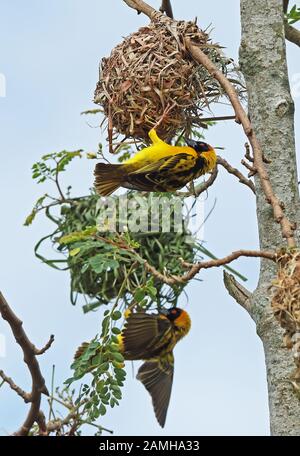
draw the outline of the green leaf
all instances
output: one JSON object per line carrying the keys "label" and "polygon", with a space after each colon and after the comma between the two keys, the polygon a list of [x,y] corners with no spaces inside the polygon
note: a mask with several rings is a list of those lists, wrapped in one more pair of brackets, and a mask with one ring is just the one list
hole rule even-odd
{"label": "green leaf", "polygon": [[113,270],[118,268],[119,266],[119,262],[113,259],[109,259],[105,254],[97,254],[88,260],[91,267],[95,272],[100,274],[104,271],[111,269]]}
{"label": "green leaf", "polygon": [[119,400],[122,399],[122,393],[120,389],[116,390],[113,390],[113,394],[115,398]]}
{"label": "green leaf", "polygon": [[91,362],[92,362],[92,366],[96,366],[100,364],[102,361],[102,354],[98,354],[98,355],[92,357]]}
{"label": "green leaf", "polygon": [[106,407],[102,404],[101,403],[99,410],[100,415],[102,416],[106,414]]}
{"label": "green leaf", "polygon": [[113,343],[118,345],[118,347],[120,342],[117,336],[113,335],[111,335],[111,340]]}
{"label": "green leaf", "polygon": [[103,363],[99,366],[99,371],[103,373],[108,371],[109,367],[109,363],[107,362]]}
{"label": "green leaf", "polygon": [[96,390],[99,394],[100,393],[102,392],[104,387],[105,387],[105,382],[103,381],[99,381],[96,386]]}
{"label": "green leaf", "polygon": [[291,25],[299,21],[300,19],[300,7],[298,7],[297,8],[296,3],[286,15],[286,17],[288,21],[289,24]]}
{"label": "green leaf", "polygon": [[67,245],[71,243],[86,239],[95,234],[96,234],[97,230],[96,226],[91,226],[93,227],[89,227],[82,231],[79,231],[73,232],[64,236],[63,236],[58,240],[59,244],[63,244]]}
{"label": "green leaf", "polygon": [[113,356],[114,360],[120,363],[123,363],[124,362],[124,358],[122,354],[118,352],[114,352],[116,353],[113,353]]}
{"label": "green leaf", "polygon": [[103,319],[102,324],[102,332],[101,337],[103,337],[107,334],[109,326],[110,319],[109,316],[107,316]]}
{"label": "green leaf", "polygon": [[111,353],[118,352],[119,350],[119,345],[114,343],[112,343],[111,345],[110,343],[109,349]]}
{"label": "green leaf", "polygon": [[79,114],[83,115],[96,114],[103,112],[103,110],[101,109],[99,109],[95,108],[97,109],[92,109],[84,111]]}
{"label": "green leaf", "polygon": [[84,313],[88,313],[88,312],[96,310],[102,303],[98,301],[94,302],[93,302],[83,305],[82,309]]}
{"label": "green leaf", "polygon": [[116,310],[116,312],[115,310],[111,316],[112,320],[116,320],[115,321],[120,319],[122,317],[122,313],[120,311]]}
{"label": "green leaf", "polygon": [[48,196],[49,195],[45,194],[39,198],[38,199],[35,204],[31,212],[27,217],[24,223],[24,226],[28,226],[31,225],[37,214],[39,210],[41,210],[44,201]]}
{"label": "green leaf", "polygon": [[70,250],[69,255],[72,257],[76,256],[80,251],[80,249],[78,246],[77,248]]}
{"label": "green leaf", "polygon": [[145,291],[141,288],[137,288],[134,294],[134,298],[138,303],[144,299],[145,295]]}

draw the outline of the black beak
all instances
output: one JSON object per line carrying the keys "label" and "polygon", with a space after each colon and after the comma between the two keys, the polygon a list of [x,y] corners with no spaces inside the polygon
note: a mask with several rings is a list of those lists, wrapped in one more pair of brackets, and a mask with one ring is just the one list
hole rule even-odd
{"label": "black beak", "polygon": [[185,140],[188,146],[194,148],[197,146],[197,142],[191,139],[187,138],[185,138]]}

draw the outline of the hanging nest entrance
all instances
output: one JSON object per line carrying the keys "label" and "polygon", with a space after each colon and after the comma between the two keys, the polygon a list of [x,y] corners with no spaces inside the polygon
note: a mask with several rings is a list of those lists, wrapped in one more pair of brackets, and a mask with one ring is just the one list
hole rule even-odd
{"label": "hanging nest entrance", "polygon": [[220,70],[225,74],[235,71],[231,60],[226,59],[221,53],[219,45],[212,44],[208,34],[200,29],[194,22],[172,21],[165,17],[161,17],[127,37],[112,50],[110,57],[102,59],[100,67],[100,77],[96,88],[94,101],[101,106],[108,121],[109,137],[114,133],[114,140],[118,134],[148,142],[148,132],[159,119],[167,106],[174,106],[158,128],[159,135],[166,140],[170,140],[180,130],[189,133],[192,127],[201,125],[201,118],[204,109],[208,107],[210,103],[217,101],[224,93],[218,82],[209,74],[205,68],[193,60],[185,48],[185,38],[189,38],[205,52]]}
{"label": "hanging nest entrance", "polygon": [[300,251],[295,251],[293,252],[286,252],[281,255],[278,260],[279,264],[279,268],[277,278],[273,283],[275,290],[271,304],[274,314],[281,326],[285,331],[285,342],[287,347],[293,350],[293,354],[297,369],[294,378],[298,382],[300,382]]}

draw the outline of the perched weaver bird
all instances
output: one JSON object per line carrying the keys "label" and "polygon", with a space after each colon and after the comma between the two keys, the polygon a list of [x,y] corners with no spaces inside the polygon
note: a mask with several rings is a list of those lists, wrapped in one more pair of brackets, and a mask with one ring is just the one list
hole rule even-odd
{"label": "perched weaver bird", "polygon": [[[173,307],[166,311],[162,311],[157,314],[149,314],[141,312],[132,313],[128,316],[123,329],[119,337],[119,350],[123,355],[126,360],[143,360],[145,361],[139,369],[136,378],[142,382],[152,397],[152,401],[156,417],[160,425],[164,427],[171,394],[174,370],[174,361],[173,350],[178,341],[184,337],[190,330],[191,322],[190,318],[187,312],[179,308]],[[75,358],[83,354],[87,344],[83,344],[76,353]]]}
{"label": "perched weaver bird", "polygon": [[122,164],[115,164],[97,163],[95,170],[95,186],[97,193],[103,196],[107,196],[111,194],[120,187],[141,191],[154,192],[171,192],[180,189],[190,182],[202,175],[210,171],[216,166],[217,156],[214,149],[211,146],[204,142],[186,139],[187,146],[173,146],[165,142],[158,137],[155,129],[150,129],[149,135],[152,145],[141,150]]}

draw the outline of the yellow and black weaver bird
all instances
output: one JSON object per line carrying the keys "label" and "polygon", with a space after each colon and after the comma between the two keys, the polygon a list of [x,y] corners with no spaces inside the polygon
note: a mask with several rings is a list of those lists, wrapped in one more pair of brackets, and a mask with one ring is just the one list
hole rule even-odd
{"label": "yellow and black weaver bird", "polygon": [[141,150],[122,164],[115,164],[97,163],[95,170],[95,186],[97,193],[103,196],[107,196],[111,194],[120,187],[141,191],[152,192],[172,192],[180,189],[190,182],[202,175],[214,169],[217,161],[217,156],[214,149],[211,146],[204,142],[186,139],[187,146],[173,146],[165,142],[158,137],[155,129],[150,129],[149,135],[152,145]]}
{"label": "yellow and black weaver bird", "polygon": [[173,350],[178,341],[184,337],[190,330],[191,322],[190,318],[187,312],[179,308],[173,307],[167,311],[156,314],[148,314],[139,312],[131,314],[127,320],[121,335],[120,350],[123,354],[125,360],[145,360],[144,364],[138,369],[137,379],[141,381],[151,395],[155,414],[160,425],[164,427],[171,394],[174,370],[174,361]]}
{"label": "yellow and black weaver bird", "polygon": [[[184,337],[189,331],[191,326],[191,321],[187,312],[179,308],[173,307],[166,311],[162,311],[157,314],[149,314],[142,312],[131,313],[127,318],[122,332],[119,337],[119,349],[126,360],[143,360],[145,361],[139,369],[137,375],[137,379],[141,381],[152,397],[152,401],[156,417],[160,425],[164,427],[171,394],[174,370],[174,359],[173,350],[178,341]],[[82,355],[87,344],[83,344],[76,353],[75,358]]]}

